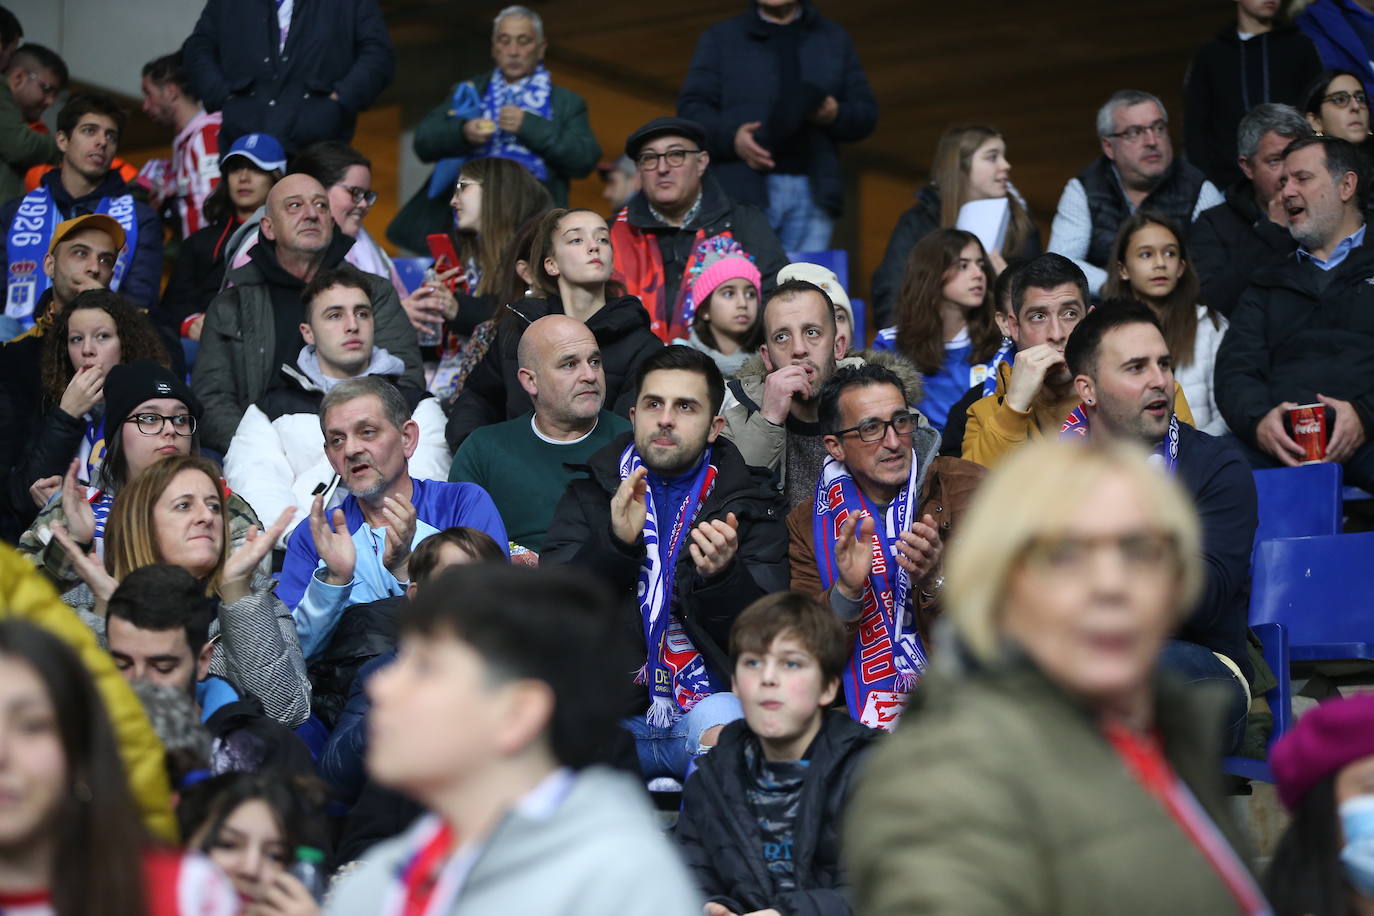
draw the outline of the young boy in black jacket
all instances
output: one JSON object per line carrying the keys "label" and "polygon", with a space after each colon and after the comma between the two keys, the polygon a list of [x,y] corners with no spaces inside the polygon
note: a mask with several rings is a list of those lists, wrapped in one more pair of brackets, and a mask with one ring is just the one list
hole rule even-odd
{"label": "young boy in black jacket", "polygon": [[718,742],[687,783],[676,834],[687,861],[707,897],[706,916],[771,916],[851,914],[852,908],[840,860],[840,829],[857,762],[879,733],[852,720],[843,709],[831,709],[849,653],[850,636],[832,612],[812,598],[795,593],[775,593],[753,603],[739,615],[731,631],[731,655],[734,662],[733,689],[744,708],[744,718],[727,725]]}

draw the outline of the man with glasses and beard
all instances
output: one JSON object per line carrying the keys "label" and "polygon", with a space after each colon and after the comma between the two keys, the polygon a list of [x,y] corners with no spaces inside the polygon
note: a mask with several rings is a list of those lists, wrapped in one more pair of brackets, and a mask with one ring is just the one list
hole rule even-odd
{"label": "man with glasses and beard", "polygon": [[815,484],[815,499],[796,506],[787,516],[792,590],[822,596],[839,618],[857,630],[843,684],[850,716],[871,727],[893,729],[927,666],[926,650],[943,580],[940,572],[943,546],[961,518],[986,470],[970,461],[938,456],[941,436],[909,405],[910,398],[901,379],[889,369],[869,363],[838,370],[819,391],[819,418],[828,455]]}

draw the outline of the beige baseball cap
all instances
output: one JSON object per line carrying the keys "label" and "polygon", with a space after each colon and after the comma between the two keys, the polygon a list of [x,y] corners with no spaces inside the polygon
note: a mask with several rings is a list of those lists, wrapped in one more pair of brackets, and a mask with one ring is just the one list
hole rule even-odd
{"label": "beige baseball cap", "polygon": [[848,295],[834,272],[824,266],[807,262],[795,262],[780,268],[775,281],[780,284],[789,280],[800,280],[812,283],[825,291],[835,305],[844,309],[848,316],[850,327],[854,328],[854,317],[853,308]]}
{"label": "beige baseball cap", "polygon": [[124,248],[126,240],[125,232],[121,225],[112,217],[102,214],[88,214],[63,221],[58,224],[49,245],[47,253],[52,255],[59,244],[75,233],[87,229],[97,229],[106,233],[111,237],[117,252]]}

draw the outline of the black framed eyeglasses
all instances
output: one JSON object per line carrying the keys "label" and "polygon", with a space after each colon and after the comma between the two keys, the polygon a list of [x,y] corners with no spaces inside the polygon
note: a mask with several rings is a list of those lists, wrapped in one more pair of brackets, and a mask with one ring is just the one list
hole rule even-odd
{"label": "black framed eyeglasses", "polygon": [[1167,135],[1168,125],[1167,121],[1160,119],[1146,126],[1136,125],[1119,132],[1106,135],[1111,138],[1121,139],[1131,143],[1139,141],[1147,132],[1158,138]]}
{"label": "black framed eyeglasses", "polygon": [[660,159],[666,160],[669,167],[674,168],[682,166],[686,161],[687,156],[702,153],[701,149],[690,149],[674,148],[662,153],[648,152],[641,153],[636,161],[638,168],[642,171],[652,171],[658,167]]}
{"label": "black framed eyeglasses", "polygon": [[363,203],[370,208],[378,200],[378,193],[372,190],[365,189],[354,186],[340,184],[336,186],[346,191],[350,194],[354,203]]}
{"label": "black framed eyeglasses", "polygon": [[1342,90],[1324,96],[1322,102],[1331,104],[1338,108],[1343,109],[1348,107],[1352,99],[1362,106],[1368,107],[1368,97],[1364,91],[1358,90],[1353,92]]}
{"label": "black framed eyeglasses", "polygon": [[861,441],[868,442],[879,441],[885,437],[889,425],[898,437],[910,435],[915,426],[916,414],[912,412],[907,412],[896,415],[887,420],[872,419],[853,427],[837,431],[832,434],[839,438],[851,433],[857,433]]}
{"label": "black framed eyeglasses", "polygon": [[191,436],[196,432],[197,424],[195,417],[189,414],[167,415],[162,415],[154,413],[140,413],[131,416],[123,422],[128,423],[136,423],[140,433],[147,436],[159,435],[162,431],[165,424],[170,422],[175,435],[185,437]]}

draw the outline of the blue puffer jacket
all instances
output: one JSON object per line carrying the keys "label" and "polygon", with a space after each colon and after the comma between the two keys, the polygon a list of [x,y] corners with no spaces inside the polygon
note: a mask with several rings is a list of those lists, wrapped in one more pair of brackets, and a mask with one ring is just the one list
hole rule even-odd
{"label": "blue puffer jacket", "polygon": [[[794,85],[781,86],[779,63],[769,47],[769,28],[758,15],[756,2],[750,2],[748,12],[709,27],[701,36],[679,96],[678,114],[702,124],[706,131],[712,172],[731,199],[766,208],[768,201],[764,174],[752,170],[734,151],[734,135],[741,124],[759,120],[764,126],[756,137],[765,148],[790,138],[805,151],[808,175],[815,201],[834,217],[842,212],[844,198],[837,143],[861,141],[875,129],[878,108],[850,37],[844,28],[819,14],[808,0],[802,0],[801,38],[798,45],[801,81]],[[826,128],[810,124],[805,116],[829,94],[840,104],[837,119]]]}

